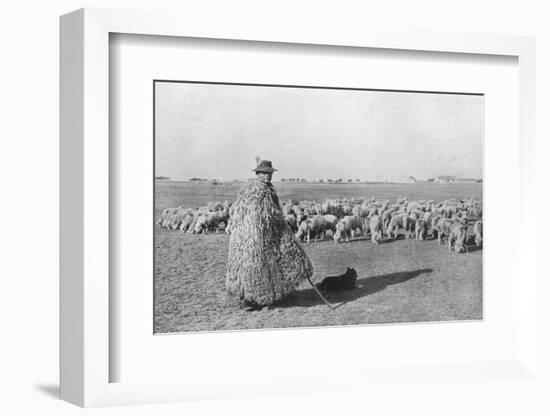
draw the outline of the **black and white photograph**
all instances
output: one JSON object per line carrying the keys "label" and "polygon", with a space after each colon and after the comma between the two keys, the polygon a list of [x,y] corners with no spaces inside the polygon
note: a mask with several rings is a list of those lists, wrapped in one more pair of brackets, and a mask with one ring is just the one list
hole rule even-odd
{"label": "black and white photograph", "polygon": [[357,325],[483,320],[483,179],[484,95],[476,93],[378,90],[287,85],[271,85],[155,80],[153,84],[154,156],[154,334]]}

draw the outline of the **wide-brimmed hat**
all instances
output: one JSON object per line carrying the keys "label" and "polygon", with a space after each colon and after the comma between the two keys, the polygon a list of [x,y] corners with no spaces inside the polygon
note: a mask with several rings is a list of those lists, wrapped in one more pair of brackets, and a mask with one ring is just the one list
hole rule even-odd
{"label": "wide-brimmed hat", "polygon": [[278,170],[272,167],[272,162],[267,160],[262,160],[255,169],[252,170],[256,172],[257,173],[261,172],[264,173],[271,173]]}

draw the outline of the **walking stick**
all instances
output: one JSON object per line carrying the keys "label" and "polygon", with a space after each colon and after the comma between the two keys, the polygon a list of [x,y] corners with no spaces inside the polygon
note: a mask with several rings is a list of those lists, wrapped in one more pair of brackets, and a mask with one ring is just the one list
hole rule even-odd
{"label": "walking stick", "polygon": [[309,277],[307,277],[307,279],[315,291],[323,301],[331,310],[333,310],[335,309],[321,293],[313,283]]}

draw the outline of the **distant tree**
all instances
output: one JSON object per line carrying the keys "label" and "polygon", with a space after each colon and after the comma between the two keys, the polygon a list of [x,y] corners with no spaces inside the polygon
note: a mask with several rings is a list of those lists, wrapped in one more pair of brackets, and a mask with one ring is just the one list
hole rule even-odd
{"label": "distant tree", "polygon": [[352,179],[348,179],[347,182],[350,183],[354,181]]}
{"label": "distant tree", "polygon": [[324,179],[319,179],[320,184],[321,183],[324,183]]}

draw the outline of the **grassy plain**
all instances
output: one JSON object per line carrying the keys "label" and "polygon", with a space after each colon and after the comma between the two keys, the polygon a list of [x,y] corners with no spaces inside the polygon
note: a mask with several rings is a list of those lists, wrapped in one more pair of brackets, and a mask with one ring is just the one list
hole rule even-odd
{"label": "grassy plain", "polygon": [[[155,290],[154,325],[156,333],[296,327],[304,327],[435,321],[473,320],[482,319],[482,251],[470,245],[470,252],[464,254],[450,253],[436,241],[388,240],[378,246],[363,238],[358,238],[348,243],[337,244],[330,240],[303,245],[315,268],[314,281],[321,281],[324,277],[343,273],[347,267],[354,267],[358,274],[357,289],[326,296],[338,308],[331,312],[306,282],[293,296],[269,308],[254,312],[241,311],[235,299],[226,297],[224,286],[229,236],[222,234],[195,235],[156,228],[155,233]],[[374,197],[380,200],[400,198],[443,200],[449,198],[475,198],[482,201],[482,184],[347,184],[275,183],[281,202],[287,199],[323,201],[328,198],[359,197]],[[242,183],[232,183],[219,185],[166,181],[157,181],[155,189],[155,216],[165,208],[178,206],[197,207],[212,201],[233,200]]]}

